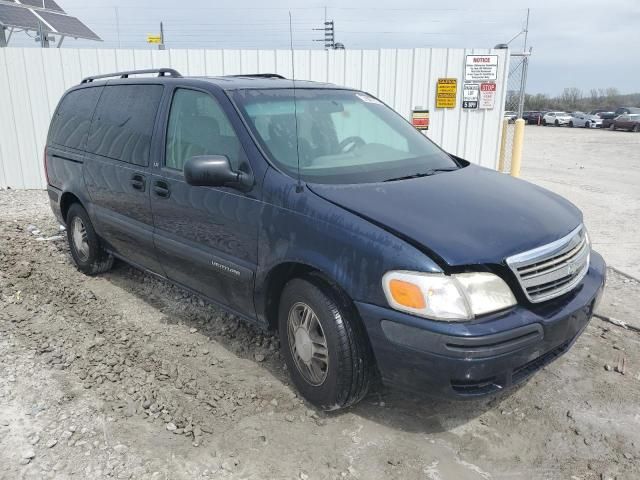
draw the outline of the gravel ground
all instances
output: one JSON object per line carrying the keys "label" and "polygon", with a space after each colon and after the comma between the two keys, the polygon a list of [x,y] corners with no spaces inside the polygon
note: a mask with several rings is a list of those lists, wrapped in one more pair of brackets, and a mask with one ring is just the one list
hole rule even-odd
{"label": "gravel ground", "polygon": [[[347,411],[330,414],[314,411],[299,398],[288,382],[275,337],[259,331],[176,288],[120,263],[110,273],[91,279],[74,270],[66,244],[50,212],[45,193],[2,191],[0,195],[0,466],[0,479],[36,478],[237,479],[550,479],[634,479],[640,477],[640,334],[595,318],[571,351],[518,389],[493,398],[478,401],[446,402],[413,397],[381,389]],[[609,315],[621,319],[636,315],[640,284],[609,271],[615,286],[604,302]]]}

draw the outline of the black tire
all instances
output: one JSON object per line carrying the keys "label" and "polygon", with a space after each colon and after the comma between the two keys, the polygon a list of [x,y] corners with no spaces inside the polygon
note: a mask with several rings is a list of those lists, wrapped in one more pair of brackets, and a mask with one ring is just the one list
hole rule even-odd
{"label": "black tire", "polygon": [[556,119],[554,123],[557,128],[559,125],[559,121],[557,120]]}
{"label": "black tire", "polygon": [[632,131],[637,133],[638,132],[640,131],[640,125],[636,124],[633,128]]}
{"label": "black tire", "polygon": [[573,121],[570,121],[569,123],[569,127],[573,128],[574,126]]}
{"label": "black tire", "polygon": [[613,122],[611,125],[610,123],[609,129],[613,131],[615,131],[615,125]]}
{"label": "black tire", "polygon": [[[104,249],[93,227],[86,210],[78,203],[73,203],[69,209],[66,217],[67,233],[67,237],[72,257],[77,268],[82,272],[88,275],[94,275],[108,271],[112,267],[114,260],[113,256]],[[79,220],[84,228],[84,233],[81,235],[86,244],[79,246],[74,238],[75,225]]]}
{"label": "black tire", "polygon": [[547,126],[547,122],[544,118],[542,121],[542,124],[543,126]]}
{"label": "black tire", "polygon": [[590,128],[590,122],[589,121],[585,122],[585,123],[584,127],[588,129]]}
{"label": "black tire", "polygon": [[[376,375],[375,364],[367,336],[357,312],[348,299],[319,279],[311,276],[305,279],[296,278],[288,282],[281,295],[279,310],[279,334],[281,347],[292,381],[304,398],[317,407],[326,411],[341,409],[357,403],[366,395]],[[320,324],[321,329],[316,328],[316,332],[322,335],[327,351],[326,362],[321,383],[314,383],[305,377],[301,370],[304,366],[299,367],[296,362],[300,362],[302,355],[298,355],[298,360],[294,359],[294,345],[297,345],[297,334],[289,334],[290,314],[296,322],[297,309],[309,306],[315,316],[314,322]]]}

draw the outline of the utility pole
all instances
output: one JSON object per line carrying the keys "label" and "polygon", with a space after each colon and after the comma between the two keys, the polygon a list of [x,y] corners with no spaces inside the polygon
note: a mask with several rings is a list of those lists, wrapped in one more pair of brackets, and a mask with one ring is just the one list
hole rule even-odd
{"label": "utility pole", "polygon": [[312,29],[318,31],[324,31],[324,39],[315,39],[314,41],[320,42],[324,42],[325,49],[335,49],[335,38],[334,21],[333,20],[329,21],[324,21],[324,28],[318,28]]}
{"label": "utility pole", "polygon": [[7,46],[7,40],[5,30],[6,27],[2,26],[0,26],[0,48],[8,47]]}
{"label": "utility pole", "polygon": [[160,22],[160,30],[161,42],[158,46],[158,49],[161,50],[165,50],[165,43],[163,26],[163,22]]}
{"label": "utility pole", "polygon": [[46,32],[43,29],[42,23],[39,20],[38,25],[38,35],[37,40],[40,41],[41,48],[49,48],[49,39]]}
{"label": "utility pole", "polygon": [[527,13],[525,26],[524,30],[523,61],[521,76],[521,86],[520,84],[521,93],[518,106],[518,118],[522,118],[524,107],[525,99],[526,91],[525,93],[527,80],[529,56],[532,51],[528,51],[529,55],[527,55],[527,46],[529,23],[530,10],[527,8]]}
{"label": "utility pole", "polygon": [[527,48],[528,32],[529,26],[529,22],[530,10],[531,9],[527,8],[527,13],[525,27],[524,32],[525,36],[524,37],[524,41],[523,52],[526,52]]}

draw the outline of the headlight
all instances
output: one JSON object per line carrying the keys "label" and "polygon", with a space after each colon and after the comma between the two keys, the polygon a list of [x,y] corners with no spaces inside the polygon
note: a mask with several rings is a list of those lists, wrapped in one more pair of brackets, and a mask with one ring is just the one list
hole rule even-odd
{"label": "headlight", "polygon": [[494,274],[481,272],[450,275],[425,273],[406,271],[390,271],[383,276],[382,285],[389,305],[394,309],[431,319],[447,321],[465,321],[480,315],[504,309],[517,304],[510,289],[502,279]]}

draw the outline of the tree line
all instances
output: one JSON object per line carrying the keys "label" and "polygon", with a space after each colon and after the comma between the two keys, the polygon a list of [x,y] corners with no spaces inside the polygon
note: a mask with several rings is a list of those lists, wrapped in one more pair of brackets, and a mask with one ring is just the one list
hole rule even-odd
{"label": "tree line", "polygon": [[[561,94],[555,97],[545,94],[525,94],[524,110],[537,111],[553,110],[562,111],[589,111],[597,109],[601,109],[614,110],[619,107],[640,107],[640,93],[625,94],[621,94],[617,88],[608,88],[590,89],[586,94],[583,90],[573,87],[568,88],[564,88]],[[518,92],[508,91],[507,105],[518,105]]]}

